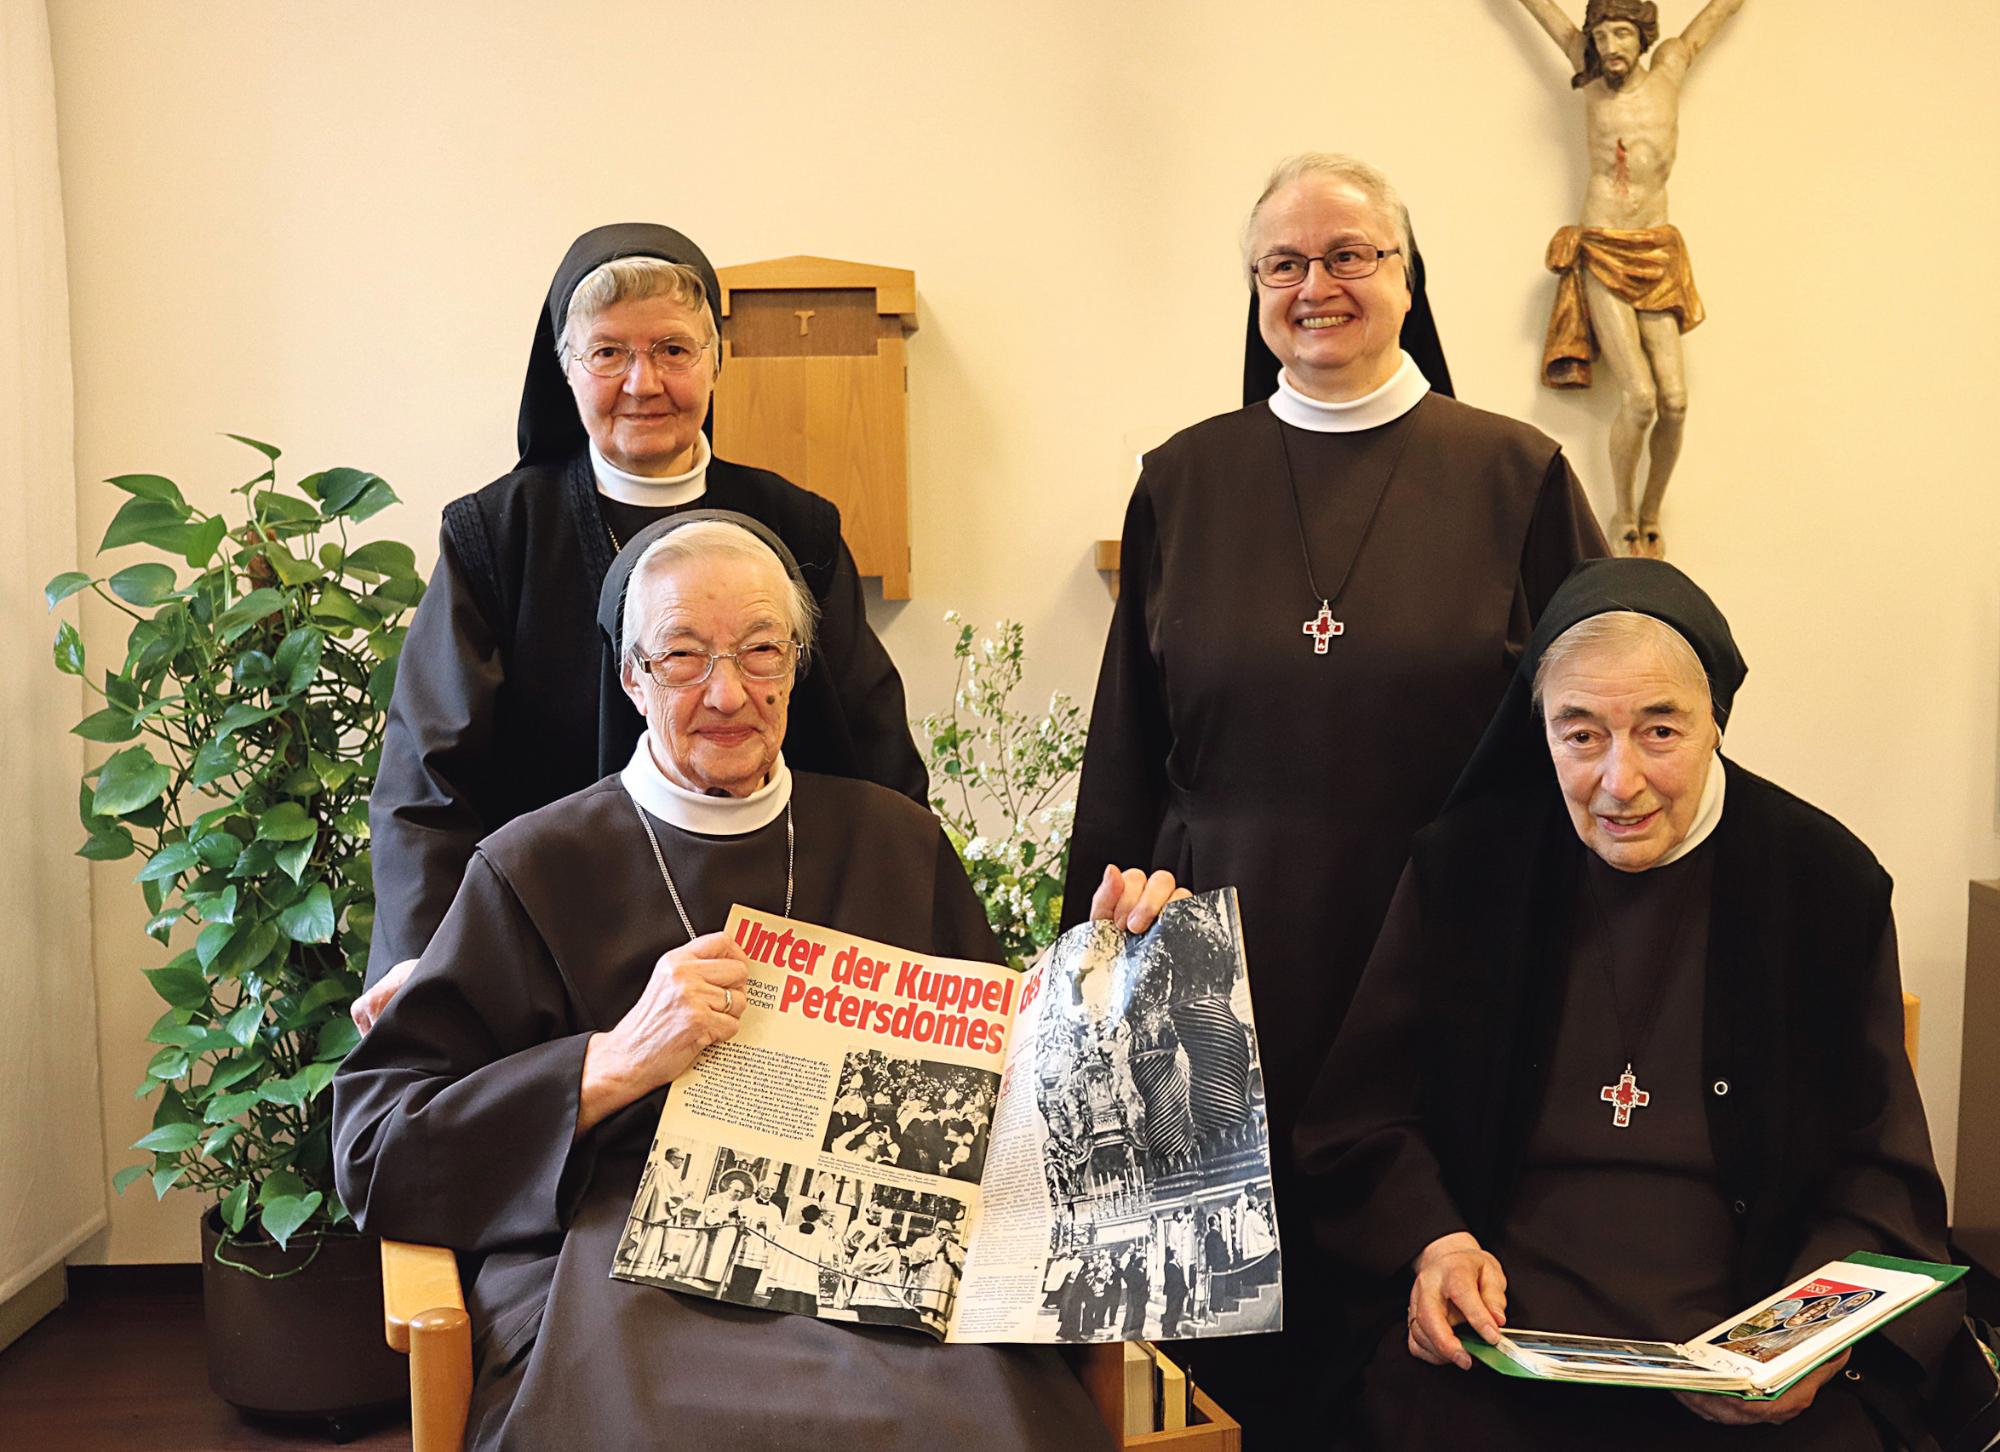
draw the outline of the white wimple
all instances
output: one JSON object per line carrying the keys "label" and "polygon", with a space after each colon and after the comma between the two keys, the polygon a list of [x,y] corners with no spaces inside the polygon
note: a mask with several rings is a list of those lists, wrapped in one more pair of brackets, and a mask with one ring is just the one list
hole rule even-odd
{"label": "white wimple", "polygon": [[792,778],[780,753],[765,784],[747,797],[711,796],[690,791],[669,780],[660,770],[651,751],[651,736],[649,731],[641,737],[619,779],[636,802],[652,816],[682,830],[713,836],[739,836],[759,830],[780,817],[791,798]]}
{"label": "white wimple", "polygon": [[1328,402],[1312,398],[1297,389],[1286,371],[1280,370],[1278,389],[1269,402],[1270,409],[1283,422],[1309,431],[1332,433],[1356,432],[1379,427],[1402,417],[1422,401],[1432,388],[1411,356],[1402,351],[1400,368],[1381,387],[1359,398],[1340,402]]}
{"label": "white wimple", "polygon": [[689,504],[705,495],[706,473],[712,458],[712,450],[705,436],[697,433],[693,465],[678,475],[659,477],[642,476],[619,469],[606,459],[593,441],[588,445],[598,493],[617,501],[649,508],[679,507]]}
{"label": "white wimple", "polygon": [[1712,758],[1695,819],[1686,837],[1652,866],[1656,868],[1668,865],[1684,857],[1696,849],[1711,835],[1722,816],[1725,794],[1725,775],[1724,764],[1718,752]]}

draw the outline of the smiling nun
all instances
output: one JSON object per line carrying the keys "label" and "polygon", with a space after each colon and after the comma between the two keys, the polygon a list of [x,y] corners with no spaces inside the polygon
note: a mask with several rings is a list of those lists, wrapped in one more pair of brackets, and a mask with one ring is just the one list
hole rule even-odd
{"label": "smiling nun", "polygon": [[814,642],[811,592],[776,536],[742,516],[694,516],[650,525],[629,542],[607,576],[601,608],[626,707],[642,729],[625,763],[597,784],[508,823],[476,848],[452,906],[409,979],[335,1077],[335,1155],[340,1194],[369,1233],[447,1245],[463,1253],[477,1364],[467,1440],[472,1448],[870,1449],[874,1452],[1081,1452],[1107,1445],[1102,1422],[1054,1348],[941,1345],[924,1335],[700,1300],[609,1276],[668,1087],[707,1046],[734,1037],[745,1005],[747,961],[720,931],[734,902],[942,957],[1000,961],[979,901],[935,817],[886,787],[789,767],[794,685]]}
{"label": "smiling nun", "polygon": [[923,803],[927,776],[908,730],[901,679],[865,617],[859,580],[834,504],[771,473],[715,458],[704,429],[721,363],[715,270],[695,243],[663,225],[619,224],[590,230],[573,243],[547,291],[523,388],[517,433],[520,461],[508,475],[445,508],[436,571],[403,647],[370,814],[378,901],[368,978],[374,990],[355,1005],[365,1029],[438,926],[479,839],[507,822],[622,768],[643,725],[623,696],[615,648],[601,643],[594,619],[600,586],[619,548],[652,522],[695,507],[738,511],[770,528],[798,562],[820,618],[817,651],[793,691],[792,760],[803,768],[880,783]]}
{"label": "smiling nun", "polygon": [[1680,1342],[1818,1266],[1858,1250],[1945,1260],[1945,1202],[1904,1040],[1890,880],[1867,847],[1831,817],[1718,752],[1746,668],[1722,614],[1690,579],[1665,562],[1620,558],[1581,565],[1549,604],[1510,689],[1444,814],[1420,835],[1341,1037],[1328,1058],[1297,1138],[1318,1232],[1353,1285],[1374,1287],[1376,1316],[1345,1365],[1367,1364],[1345,1447],[1702,1448],[1747,1444],[1757,1448],[1876,1449],[1882,1445],[1853,1378],[1908,1400],[1938,1363],[1963,1303],[1949,1291],[1822,1367],[1777,1401],[1525,1383],[1470,1368],[1457,1327],[1489,1336],[1499,1325]]}
{"label": "smiling nun", "polygon": [[[1313,1076],[1339,1027],[1417,830],[1437,812],[1493,709],[1545,603],[1578,559],[1606,552],[1587,502],[1557,443],[1532,428],[1437,393],[1402,343],[1414,303],[1408,216],[1388,177],[1353,158],[1309,153],[1278,166],[1252,210],[1243,234],[1243,265],[1264,341],[1282,365],[1275,393],[1184,430],[1147,456],[1124,521],[1121,586],[1102,660],[1075,819],[1063,916],[1081,921],[1113,865],[1133,874],[1160,869],[1191,889],[1238,888],[1267,1098],[1289,1330],[1182,1347],[1191,1373],[1255,1434],[1284,1435],[1291,1388],[1317,1380],[1304,1309],[1336,1294],[1294,1192],[1289,1138]],[[1204,346],[1183,328],[1181,347]]]}

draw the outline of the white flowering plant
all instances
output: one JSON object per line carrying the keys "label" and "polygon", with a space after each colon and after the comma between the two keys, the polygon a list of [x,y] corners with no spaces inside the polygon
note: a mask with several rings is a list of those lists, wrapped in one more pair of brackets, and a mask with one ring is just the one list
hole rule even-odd
{"label": "white flowering plant", "polygon": [[951,709],[916,722],[931,778],[931,801],[979,896],[1009,964],[1020,970],[1057,935],[1078,780],[1088,726],[1078,706],[1063,692],[1054,692],[1040,715],[1015,709],[1011,702],[1024,670],[1024,628],[1006,619],[996,623],[997,637],[975,639],[975,628],[950,611],[945,622],[959,627],[954,649],[957,671]]}

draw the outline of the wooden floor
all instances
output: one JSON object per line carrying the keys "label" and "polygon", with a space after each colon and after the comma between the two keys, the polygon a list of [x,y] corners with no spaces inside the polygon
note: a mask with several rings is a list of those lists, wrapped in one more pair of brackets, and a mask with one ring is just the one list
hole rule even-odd
{"label": "wooden floor", "polygon": [[244,1418],[212,1393],[207,1386],[201,1303],[197,1267],[72,1268],[69,1301],[0,1353],[0,1448],[7,1452],[98,1452],[103,1449],[159,1449],[163,1452],[250,1452],[254,1449],[300,1449],[346,1447],[363,1452],[410,1448],[407,1413],[345,1428]]}

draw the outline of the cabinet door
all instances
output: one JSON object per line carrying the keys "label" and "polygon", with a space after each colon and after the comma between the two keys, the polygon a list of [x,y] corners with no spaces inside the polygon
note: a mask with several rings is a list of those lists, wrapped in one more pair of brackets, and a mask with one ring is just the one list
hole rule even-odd
{"label": "cabinet door", "polygon": [[735,290],[725,328],[725,366],[716,393],[715,448],[724,458],[772,470],[838,504],[844,533],[862,575],[881,577],[885,599],[909,597],[905,345],[898,319],[878,316],[872,289]]}

